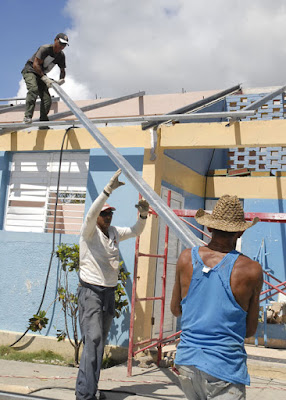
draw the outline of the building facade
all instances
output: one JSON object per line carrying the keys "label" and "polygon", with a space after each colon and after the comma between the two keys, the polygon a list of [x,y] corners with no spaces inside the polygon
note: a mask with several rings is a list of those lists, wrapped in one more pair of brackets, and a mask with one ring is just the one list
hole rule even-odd
{"label": "building facade", "polygon": [[[29,318],[37,311],[44,288],[53,245],[78,243],[81,222],[92,202],[101,191],[117,168],[88,132],[82,128],[71,129],[67,136],[61,169],[59,217],[57,221],[55,237],[52,232],[53,226],[55,195],[58,177],[60,149],[65,131],[62,127],[43,131],[33,129],[0,134],[0,243],[2,286],[0,293],[1,314],[0,319],[0,332],[22,333],[27,327]],[[235,194],[241,199],[245,212],[283,213],[286,206],[286,181],[285,142],[284,95],[280,95],[264,108],[258,110],[257,119],[247,119],[228,126],[226,119],[202,120],[171,125],[160,125],[157,131],[158,139],[155,148],[149,130],[142,130],[140,124],[102,124],[97,127],[143,178],[154,191],[166,199],[168,190],[171,190],[171,208],[193,209],[204,208],[211,209],[215,200],[224,194]],[[284,247],[285,229],[283,223],[261,222],[243,235],[241,243],[241,251],[252,258],[256,256],[263,240],[266,247],[266,266],[281,282],[286,280],[285,252]],[[115,105],[87,112],[88,118],[163,114],[212,94],[199,92],[156,96],[145,96]],[[127,184],[111,195],[110,202],[116,209],[113,220],[114,225],[123,226],[133,225],[137,216],[134,206],[138,200],[139,192],[122,176]],[[161,263],[154,258],[142,257],[139,262],[137,291],[138,297],[152,297],[161,291]],[[43,309],[48,308],[49,326],[42,334],[54,338],[57,330],[62,328],[59,304],[48,307],[55,300],[59,270],[58,260],[53,257]],[[136,304],[135,334],[136,340],[143,340],[158,334],[158,306],[150,302],[141,302]],[[171,231],[168,263],[165,332],[169,334],[176,331],[178,324],[169,311],[170,296],[173,284],[176,260],[181,250],[181,245]],[[140,240],[140,251],[149,254],[156,254],[162,250],[164,223],[154,216],[150,216]],[[257,91],[227,97],[214,105],[210,105],[201,111],[223,111],[240,109],[264,94]],[[128,347],[130,309],[125,314],[114,320],[109,339],[109,344]],[[131,274],[127,283],[128,300],[131,301],[132,282],[134,263],[135,239],[121,243],[120,254],[125,267]],[[20,121],[23,117],[20,111],[12,111],[1,115],[0,123]],[[60,102],[55,105],[54,112],[65,111],[65,106]],[[244,168],[243,175],[229,173]],[[76,276],[71,285],[77,286]],[[80,107],[87,102],[79,102]],[[189,222],[196,224],[190,217]]]}

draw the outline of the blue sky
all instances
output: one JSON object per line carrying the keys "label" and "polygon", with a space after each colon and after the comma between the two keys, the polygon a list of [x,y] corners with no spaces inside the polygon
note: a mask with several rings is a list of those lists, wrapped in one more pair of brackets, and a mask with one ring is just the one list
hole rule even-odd
{"label": "blue sky", "polygon": [[[68,34],[70,45],[65,51],[67,62],[66,82],[62,88],[74,99],[89,99],[121,96],[143,90],[148,94],[173,93],[188,91],[222,90],[242,82],[244,88],[251,87],[281,86],[285,84],[286,46],[286,0],[250,0],[125,0],[50,0],[46,2],[39,0],[0,0],[0,31],[1,35],[0,98],[19,96],[25,96],[26,89],[21,76],[21,71],[26,61],[37,49],[40,45],[52,42],[56,34],[62,31]],[[54,78],[58,78],[56,67],[52,72]]]}
{"label": "blue sky", "polygon": [[66,31],[71,25],[71,21],[64,9],[66,2],[65,0],[50,0],[46,2],[38,0],[1,0],[0,7],[1,58],[0,71],[0,98],[12,97],[16,96],[19,88],[19,82],[21,78],[21,70],[28,58],[30,58],[40,45],[48,43],[52,43],[57,33]]}

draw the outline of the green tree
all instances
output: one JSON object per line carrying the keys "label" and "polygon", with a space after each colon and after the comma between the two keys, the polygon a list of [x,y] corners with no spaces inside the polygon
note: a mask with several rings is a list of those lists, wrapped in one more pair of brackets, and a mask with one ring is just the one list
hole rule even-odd
{"label": "green tree", "polygon": [[[58,341],[65,340],[67,336],[70,343],[74,349],[74,361],[77,366],[79,362],[79,353],[82,342],[79,338],[78,329],[78,301],[77,292],[70,291],[70,280],[71,274],[78,273],[79,269],[79,246],[75,244],[71,245],[66,244],[62,244],[58,246],[56,254],[60,261],[60,270],[57,297],[55,300],[60,302],[63,309],[65,329],[57,331],[57,335]],[[130,273],[126,271],[123,265],[123,261],[121,261],[119,265],[119,281],[116,288],[115,295],[115,315],[117,318],[126,310],[128,303],[126,297],[125,287]],[[45,328],[48,322],[48,318],[46,318],[46,311],[41,310],[38,314],[29,319],[29,329],[35,332],[41,332],[42,329]],[[72,327],[69,330],[69,320]]]}

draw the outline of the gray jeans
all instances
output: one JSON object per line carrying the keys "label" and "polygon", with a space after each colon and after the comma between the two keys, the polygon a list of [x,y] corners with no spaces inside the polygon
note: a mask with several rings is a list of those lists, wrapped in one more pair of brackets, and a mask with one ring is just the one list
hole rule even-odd
{"label": "gray jeans", "polygon": [[95,287],[95,291],[85,287],[80,286],[78,292],[79,316],[80,327],[84,345],[79,368],[76,385],[76,398],[80,400],[88,400],[95,399],[95,395],[97,391],[101,365],[103,356],[105,342],[114,316],[115,306],[115,288],[105,288]]}
{"label": "gray jeans", "polygon": [[241,384],[236,384],[220,380],[214,377],[199,370],[195,366],[190,366],[176,365],[176,367],[180,373],[179,378],[181,385],[183,391],[188,400],[208,400],[212,399],[223,400],[244,400],[246,394],[245,385]]}

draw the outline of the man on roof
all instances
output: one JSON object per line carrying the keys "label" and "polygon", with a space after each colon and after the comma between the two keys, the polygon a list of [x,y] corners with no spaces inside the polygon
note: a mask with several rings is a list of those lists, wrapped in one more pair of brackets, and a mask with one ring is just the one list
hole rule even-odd
{"label": "man on roof", "polygon": [[145,227],[149,208],[148,202],[142,199],[135,207],[139,210],[139,217],[136,223],[131,227],[120,227],[111,225],[113,213],[116,209],[105,202],[113,191],[125,183],[118,180],[122,170],[120,168],[110,180],[104,189],[94,201],[87,214],[82,227],[80,237],[80,263],[78,300],[79,308],[79,319],[82,337],[84,345],[80,363],[76,385],[76,400],[84,400],[103,399],[106,395],[98,390],[98,384],[105,342],[115,313],[115,290],[118,282],[119,264],[119,242],[140,235]]}
{"label": "man on roof", "polygon": [[48,90],[52,84],[52,80],[47,75],[56,64],[60,69],[60,80],[56,83],[63,84],[64,82],[66,65],[65,56],[63,50],[68,44],[68,39],[67,35],[63,33],[58,33],[54,40],[54,43],[40,46],[36,52],[26,63],[22,71],[21,71],[27,87],[26,106],[24,118],[23,122],[28,124],[32,122],[33,115],[37,97],[39,96],[41,100],[40,109],[40,121],[48,121],[48,115],[51,105],[51,97]]}
{"label": "man on roof", "polygon": [[246,364],[247,357],[244,346],[244,339],[254,335],[257,329],[259,310],[259,300],[263,279],[262,267],[258,262],[254,261],[235,250],[237,239],[242,236],[243,232],[258,222],[258,217],[251,222],[245,222],[243,209],[237,196],[224,195],[217,202],[211,215],[200,208],[197,212],[195,218],[199,224],[207,226],[212,235],[210,243],[206,246],[200,246],[184,250],[177,261],[176,274],[171,303],[171,311],[176,316],[182,315],[181,324],[182,332],[176,354],[175,362],[182,388],[187,398],[193,400],[221,399],[230,400],[245,399],[245,385],[251,384]]}

